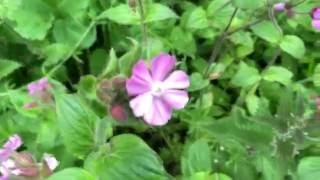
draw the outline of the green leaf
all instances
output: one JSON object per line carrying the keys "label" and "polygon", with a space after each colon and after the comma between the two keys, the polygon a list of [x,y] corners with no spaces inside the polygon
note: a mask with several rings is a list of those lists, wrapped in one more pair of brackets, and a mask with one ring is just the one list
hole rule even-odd
{"label": "green leaf", "polygon": [[172,48],[177,50],[179,52],[187,55],[193,57],[195,54],[197,49],[195,40],[191,32],[184,30],[183,29],[179,27],[174,27],[170,35],[170,40],[172,44]]}
{"label": "green leaf", "polygon": [[85,97],[89,99],[94,99],[96,98],[97,86],[97,80],[95,76],[91,75],[85,75],[87,76],[82,76],[79,83],[78,88],[78,93],[83,97]]}
{"label": "green leaf", "polygon": [[271,43],[276,44],[280,42],[281,38],[281,34],[274,25],[271,21],[264,21],[262,22],[257,24],[253,26],[252,27],[253,33],[257,35],[259,37]]}
{"label": "green leaf", "polygon": [[313,78],[313,82],[316,87],[320,87],[320,64],[317,64],[314,71]]}
{"label": "green leaf", "polygon": [[240,87],[248,87],[253,85],[259,81],[260,81],[261,77],[260,78],[259,72],[256,68],[248,66],[246,63],[242,62],[241,61],[240,66],[238,71],[232,79],[231,82],[233,84]]}
{"label": "green leaf", "polygon": [[72,153],[76,155],[81,158],[84,158],[94,148],[95,124],[98,118],[95,114],[86,107],[76,96],[72,95],[59,94],[55,96],[56,98],[56,103],[58,124],[64,143],[67,149]]}
{"label": "green leaf", "polygon": [[51,28],[54,17],[50,9],[43,1],[39,0],[27,0],[29,1],[21,0],[12,0],[8,1],[0,2],[6,7],[7,7],[5,15],[10,20],[9,25],[24,38],[32,40],[43,40],[47,34],[47,31]]}
{"label": "green leaf", "polygon": [[116,72],[117,71],[119,67],[118,66],[118,59],[113,48],[112,47],[109,53],[109,60],[104,70],[101,75],[103,77],[107,75],[109,75]]}
{"label": "green leaf", "polygon": [[190,79],[191,83],[189,89],[188,89],[190,92],[195,91],[201,90],[202,89],[209,85],[209,80],[205,79],[204,78],[201,74],[196,72],[192,74]]}
{"label": "green leaf", "polygon": [[76,0],[78,1],[70,0],[60,0],[57,6],[59,11],[63,14],[67,15],[73,18],[81,21],[85,16],[87,12],[87,8],[89,7],[90,1],[91,0]]}
{"label": "green leaf", "polygon": [[304,57],[306,50],[303,40],[301,40],[298,36],[292,35],[285,35],[280,44],[281,49],[294,57],[298,59],[302,59]]}
{"label": "green leaf", "polygon": [[164,169],[161,161],[157,155],[143,140],[138,137],[134,135],[128,134],[122,134],[112,138],[109,143],[105,145],[100,148],[99,152],[93,153],[86,159],[84,167],[89,171],[96,175],[98,179],[104,179],[121,180],[128,179],[132,180],[149,179],[168,179],[167,174]]}
{"label": "green leaf", "polygon": [[129,25],[136,25],[140,23],[140,17],[138,12],[136,11],[135,11],[128,6],[128,4],[120,4],[120,5],[108,9],[101,14],[99,18],[102,19],[106,18],[112,21],[120,24]]}
{"label": "green leaf", "polygon": [[264,2],[263,1],[259,1],[245,0],[233,0],[233,1],[235,5],[236,6],[243,9],[256,9],[264,5]]}
{"label": "green leaf", "polygon": [[108,57],[108,53],[105,49],[99,48],[95,50],[90,55],[89,59],[90,61],[90,72],[96,76],[102,73],[103,69],[106,65]]}
{"label": "green leaf", "polygon": [[192,176],[188,178],[184,178],[184,180],[233,180],[230,177],[224,174],[220,173],[209,174],[208,172],[198,172],[192,175]]}
{"label": "green leaf", "polygon": [[149,22],[159,21],[167,19],[176,18],[178,18],[178,16],[168,7],[158,3],[154,3],[149,6],[148,7],[146,17],[144,22],[148,23]]}
{"label": "green leaf", "polygon": [[0,59],[0,79],[1,79],[7,76],[11,73],[12,73],[17,69],[21,67],[21,64],[18,63],[14,61],[4,59]]}
{"label": "green leaf", "polygon": [[[131,73],[132,68],[135,63],[139,60],[141,51],[141,47],[140,49],[139,44],[136,40],[132,39],[130,39],[132,43],[132,47],[130,49],[127,53],[120,57],[118,62],[119,64],[119,69],[121,74],[126,75],[130,75]],[[115,61],[114,59],[113,61]]]}
{"label": "green leaf", "polygon": [[194,9],[190,14],[186,22],[186,27],[192,29],[203,29],[208,27],[209,26],[208,21],[206,14],[206,11],[201,7],[197,7],[199,8]]}
{"label": "green leaf", "polygon": [[212,170],[211,161],[212,157],[211,156],[211,152],[208,144],[205,140],[201,139],[195,142],[188,147],[181,158],[181,162],[182,172],[184,176],[190,176],[198,172],[209,172]]}
{"label": "green leaf", "polygon": [[83,24],[74,20],[70,19],[65,19],[67,20],[58,20],[54,23],[53,32],[54,39],[59,43],[69,45],[67,46],[73,47],[79,43],[80,41],[80,47],[83,48],[87,48],[91,46],[94,42],[96,39],[96,30],[89,25],[87,24]]}
{"label": "green leaf", "polygon": [[269,68],[265,70],[262,74],[262,78],[265,80],[274,82],[278,82],[284,85],[288,85],[291,81],[292,76],[293,78],[293,73],[288,70],[285,68],[284,67],[270,66]]}
{"label": "green leaf", "polygon": [[252,115],[255,114],[257,111],[259,106],[260,100],[257,96],[253,94],[249,94],[246,98],[245,100],[247,108],[251,115],[252,113]]}
{"label": "green leaf", "polygon": [[320,176],[320,157],[318,156],[315,156],[311,157],[306,157],[302,159],[301,160],[298,166],[298,172],[299,180],[307,180],[318,179]]}
{"label": "green leaf", "polygon": [[48,178],[46,179],[49,180],[61,180],[65,179],[72,180],[93,180],[97,179],[93,176],[87,171],[83,169],[79,168],[69,168],[65,169],[56,173],[55,173]]}
{"label": "green leaf", "polygon": [[51,44],[44,48],[42,52],[46,59],[43,64],[43,66],[51,66],[56,64],[65,59],[71,49],[69,45],[58,43],[53,43],[55,44]]}

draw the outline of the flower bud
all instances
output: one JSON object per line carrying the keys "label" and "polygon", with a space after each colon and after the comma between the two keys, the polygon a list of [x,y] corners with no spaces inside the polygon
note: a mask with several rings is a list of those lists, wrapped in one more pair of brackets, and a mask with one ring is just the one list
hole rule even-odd
{"label": "flower bud", "polygon": [[99,86],[97,90],[97,96],[98,96],[100,100],[108,104],[109,103],[110,103],[113,97],[112,86],[112,82],[109,80],[106,79],[102,81]]}
{"label": "flower bud", "polygon": [[124,107],[120,105],[116,104],[112,105],[110,109],[110,113],[113,119],[114,118],[115,120],[122,121],[126,121],[128,118],[127,114]]}
{"label": "flower bud", "polygon": [[125,89],[126,78],[122,76],[117,76],[113,78],[112,81],[112,85],[115,90],[120,90]]}
{"label": "flower bud", "polygon": [[280,11],[282,11],[286,9],[286,3],[275,3],[277,4],[273,4],[275,5],[273,6],[275,10]]}

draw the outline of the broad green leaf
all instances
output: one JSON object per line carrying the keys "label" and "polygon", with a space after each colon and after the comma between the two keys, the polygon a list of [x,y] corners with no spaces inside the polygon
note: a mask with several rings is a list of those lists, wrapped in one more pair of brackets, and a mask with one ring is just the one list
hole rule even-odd
{"label": "broad green leaf", "polygon": [[5,7],[7,7],[5,14],[8,19],[10,20],[9,23],[12,28],[23,37],[27,39],[34,40],[43,40],[47,34],[47,31],[51,28],[54,17],[49,7],[41,0],[27,0],[29,1],[21,0],[11,0],[2,2]]}
{"label": "broad green leaf", "polygon": [[99,152],[93,153],[86,159],[84,167],[89,171],[93,173],[98,179],[104,179],[121,180],[128,179],[132,180],[149,179],[168,179],[167,174],[164,169],[161,161],[157,155],[143,140],[138,137],[134,135],[128,134],[124,134],[113,137],[108,144],[101,146]]}
{"label": "broad green leaf", "polygon": [[109,53],[109,60],[103,71],[101,75],[103,77],[107,75],[109,75],[113,73],[117,72],[117,71],[119,68],[119,64],[118,59],[113,48],[112,48]]}
{"label": "broad green leaf", "polygon": [[228,176],[224,174],[220,173],[209,174],[208,172],[198,172],[194,174],[190,177],[182,179],[185,180],[230,180],[232,179]]}
{"label": "broad green leaf", "polygon": [[7,76],[11,73],[15,71],[17,69],[21,67],[21,64],[18,63],[14,61],[4,59],[0,59],[0,79],[1,79]]}
{"label": "broad green leaf", "polygon": [[320,87],[320,64],[317,64],[317,66],[315,68],[313,76],[313,82],[316,87]]}
{"label": "broad green leaf", "polygon": [[260,168],[265,179],[266,180],[284,179],[284,176],[286,172],[284,170],[281,166],[283,163],[279,161],[276,157],[265,157],[261,156],[257,158],[256,163],[260,171]]}
{"label": "broad green leaf", "polygon": [[83,169],[79,168],[68,168],[66,169],[65,169],[56,173],[55,173],[48,178],[46,179],[49,180],[95,180],[96,178],[91,174],[87,171]]}
{"label": "broad green leaf", "polygon": [[128,6],[128,4],[121,4],[117,6],[109,9],[108,9],[102,13],[99,18],[101,19],[105,19],[105,18],[117,23],[127,25],[135,25],[140,23],[140,17],[138,11],[135,11]]}
{"label": "broad green leaf", "polygon": [[71,48],[71,47],[65,44],[57,43],[53,43],[55,44],[51,44],[44,48],[42,53],[45,57],[45,62],[44,60],[43,66],[49,66],[54,65],[65,59],[69,52],[70,52]]}
{"label": "broad green leaf", "polygon": [[208,144],[205,140],[201,139],[195,142],[188,147],[187,148],[183,154],[181,158],[181,164],[182,172],[184,176],[190,176],[198,172],[210,172],[212,169],[212,164],[211,159],[212,159],[211,155],[211,151]]}
{"label": "broad green leaf", "polygon": [[304,158],[300,160],[300,162],[298,166],[298,172],[299,180],[309,180],[318,179],[320,176],[320,157],[318,156],[313,156],[311,157],[304,157]]}
{"label": "broad green leaf", "polygon": [[90,72],[95,75],[97,76],[97,75],[101,74],[104,69],[105,65],[106,66],[108,58],[108,52],[104,49],[101,48],[94,50],[91,55],[90,53],[89,59],[91,61],[89,62],[90,66]]}
{"label": "broad green leaf", "polygon": [[286,68],[278,66],[271,66],[262,73],[262,78],[265,80],[274,82],[278,82],[284,85],[288,85],[291,81],[292,76],[293,78],[293,73],[286,69]]}
{"label": "broad green leaf", "polygon": [[258,109],[260,100],[257,96],[253,94],[249,94],[249,96],[248,94],[245,100],[247,108],[250,113],[251,115],[252,113],[252,115],[256,113]]}
{"label": "broad green leaf", "polygon": [[175,18],[179,17],[168,7],[158,3],[154,3],[149,6],[148,7],[146,16],[144,22],[148,23],[149,22],[159,21],[162,20],[174,18]]}
{"label": "broad green leaf", "polygon": [[[118,65],[121,74],[130,76],[132,68],[135,62],[136,62],[139,60],[141,53],[141,48],[139,47],[139,43],[135,40],[134,39],[130,39],[131,43],[132,41],[132,46],[128,52],[119,58]],[[114,61],[116,60],[114,59],[112,60]],[[111,54],[112,56],[114,55],[112,54]],[[114,63],[112,61],[110,62]],[[111,51],[110,53],[112,53]],[[110,65],[112,65],[111,63]]]}
{"label": "broad green leaf", "polygon": [[234,6],[227,1],[225,0],[212,0],[208,6],[207,10],[207,14],[209,18],[210,22],[210,25],[221,30],[226,27],[234,10]]}
{"label": "broad green leaf", "polygon": [[298,59],[302,59],[304,57],[306,50],[303,40],[297,36],[293,35],[285,35],[280,44],[281,49],[294,57]]}
{"label": "broad green leaf", "polygon": [[259,72],[256,68],[248,66],[246,63],[242,62],[241,61],[240,66],[238,72],[237,72],[233,78],[232,77],[231,83],[237,86],[244,87],[252,86],[253,85],[259,81],[260,81],[261,77],[260,78]]}
{"label": "broad green leaf", "polygon": [[74,20],[70,19],[67,19],[63,20],[58,20],[54,23],[53,32],[54,39],[59,43],[69,45],[67,46],[73,47],[79,44],[80,49],[81,48],[87,48],[91,46],[94,42],[96,39],[96,32],[95,28],[93,28],[88,24],[83,24]]}
{"label": "broad green leaf", "polygon": [[264,5],[264,1],[260,1],[244,0],[233,0],[233,3],[238,7],[244,9],[256,9],[263,6]]}
{"label": "broad green leaf", "polygon": [[183,29],[179,27],[174,27],[170,35],[170,40],[172,44],[172,48],[177,50],[179,52],[187,55],[193,57],[197,50],[196,43],[194,38],[191,32],[184,30]]}
{"label": "broad green leaf", "polygon": [[194,9],[190,14],[186,22],[186,27],[192,29],[203,29],[208,27],[209,26],[207,17],[206,12],[202,7],[201,7]]}
{"label": "broad green leaf", "polygon": [[89,99],[94,99],[96,98],[96,94],[97,88],[96,89],[97,84],[97,80],[95,76],[91,75],[81,76],[80,81],[78,87],[78,93],[83,97],[85,97]]}
{"label": "broad green leaf", "polygon": [[281,34],[274,25],[271,21],[264,21],[260,23],[259,23],[256,25],[252,26],[252,28],[251,28],[254,34],[255,34],[259,37],[271,43],[276,44],[280,42],[281,38]]}
{"label": "broad green leaf", "polygon": [[209,80],[203,78],[202,74],[195,72],[197,73],[193,73],[190,78],[191,83],[189,89],[188,89],[190,92],[195,91],[201,90],[202,89],[209,85]]}
{"label": "broad green leaf", "polygon": [[56,104],[58,125],[65,145],[68,150],[72,153],[76,155],[81,158],[84,158],[94,148],[95,124],[98,119],[98,117],[81,102],[80,99],[73,95],[58,94],[55,96],[56,100]]}
{"label": "broad green leaf", "polygon": [[73,17],[73,18],[81,21],[85,16],[87,12],[87,10],[88,6],[89,8],[90,0],[76,0],[78,1],[72,0],[59,0],[59,2],[57,5],[58,10],[62,13],[69,16]]}

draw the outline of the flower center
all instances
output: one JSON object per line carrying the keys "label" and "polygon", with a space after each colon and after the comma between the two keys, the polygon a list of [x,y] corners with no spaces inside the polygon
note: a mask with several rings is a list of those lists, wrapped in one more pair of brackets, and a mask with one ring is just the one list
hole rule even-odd
{"label": "flower center", "polygon": [[157,96],[158,97],[162,95],[163,91],[163,90],[161,82],[154,82],[152,85],[152,87],[151,92],[153,96]]}

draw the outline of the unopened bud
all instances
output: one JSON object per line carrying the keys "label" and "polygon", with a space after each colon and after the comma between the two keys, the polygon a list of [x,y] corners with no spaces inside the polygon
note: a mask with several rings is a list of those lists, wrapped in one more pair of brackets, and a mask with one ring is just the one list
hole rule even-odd
{"label": "unopened bud", "polygon": [[131,8],[135,9],[136,7],[136,0],[128,0],[128,4]]}
{"label": "unopened bud", "polygon": [[275,5],[273,6],[275,10],[280,11],[282,11],[286,9],[286,3],[275,3],[277,4],[273,4]]}
{"label": "unopened bud", "polygon": [[27,103],[23,105],[23,108],[26,109],[31,109],[38,106],[37,102],[29,102],[31,103]]}
{"label": "unopened bud", "polygon": [[97,95],[101,101],[105,102],[106,103],[112,102],[111,101],[113,97],[112,83],[111,81],[106,79],[107,80],[103,80],[100,84],[97,90]]}
{"label": "unopened bud", "polygon": [[126,78],[122,76],[117,76],[113,78],[112,81],[112,85],[115,90],[121,90],[125,88],[126,80]]}
{"label": "unopened bud", "polygon": [[112,105],[110,109],[110,113],[113,119],[114,118],[115,120],[122,121],[126,121],[128,117],[127,118],[127,114],[123,106],[117,104],[113,104],[115,105]]}
{"label": "unopened bud", "polygon": [[18,165],[20,167],[24,167],[35,166],[36,164],[36,162],[34,158],[31,153],[27,152],[22,152],[18,153],[13,153],[13,155],[12,155],[15,161]]}

